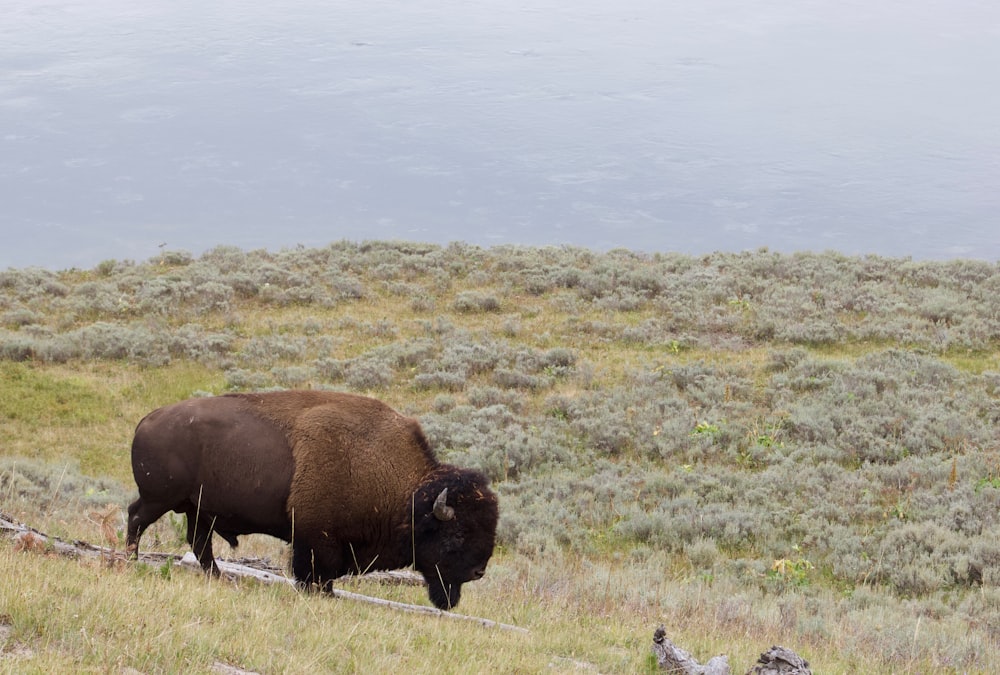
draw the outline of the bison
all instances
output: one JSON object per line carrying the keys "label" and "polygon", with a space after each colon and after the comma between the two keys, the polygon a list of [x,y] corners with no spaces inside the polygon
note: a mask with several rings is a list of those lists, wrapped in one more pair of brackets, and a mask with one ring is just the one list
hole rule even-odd
{"label": "bison", "polygon": [[187,541],[206,572],[219,575],[212,548],[213,532],[235,547],[241,534],[264,533],[292,543],[292,571],[299,584],[327,588],[332,579],[351,573],[413,566],[427,582],[431,602],[442,610],[457,606],[462,584],[482,577],[494,549],[499,504],[483,473],[442,463],[435,457],[418,423],[372,398],[345,393],[309,390],[227,395],[186,400],[152,411],[137,425],[131,450],[132,468],[140,496],[128,508],[127,551],[130,558],[137,558],[139,539],[146,528],[170,510],[187,515]]}

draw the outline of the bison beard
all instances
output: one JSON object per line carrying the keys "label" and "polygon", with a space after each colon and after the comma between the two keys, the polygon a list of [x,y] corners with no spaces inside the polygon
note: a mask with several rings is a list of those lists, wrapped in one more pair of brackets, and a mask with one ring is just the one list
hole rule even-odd
{"label": "bison beard", "polygon": [[460,597],[461,584],[447,584],[440,580],[428,580],[428,587],[429,597],[432,603],[438,608],[445,611],[449,611],[458,604]]}
{"label": "bison beard", "polygon": [[330,581],[345,574],[414,566],[426,579],[430,599],[440,610],[452,609],[459,602],[462,584],[482,577],[493,551],[498,514],[496,498],[483,474],[438,462],[416,421],[401,415],[373,398],[334,392],[290,391],[193,399],[152,411],[137,427],[132,447],[132,467],[140,495],[129,507],[127,553],[136,557],[140,537],[149,525],[170,510],[188,515],[188,541],[206,572],[218,574],[212,549],[212,533],[217,533],[235,547],[241,534],[264,533],[292,542],[292,571],[300,584],[328,587]]}

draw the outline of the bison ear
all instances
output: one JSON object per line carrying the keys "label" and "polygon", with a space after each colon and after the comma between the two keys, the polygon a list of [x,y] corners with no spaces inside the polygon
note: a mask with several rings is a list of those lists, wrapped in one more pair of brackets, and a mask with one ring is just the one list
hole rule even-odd
{"label": "bison ear", "polygon": [[455,516],[454,509],[446,504],[448,489],[444,488],[435,500],[433,506],[433,514],[438,520],[447,521],[452,520]]}

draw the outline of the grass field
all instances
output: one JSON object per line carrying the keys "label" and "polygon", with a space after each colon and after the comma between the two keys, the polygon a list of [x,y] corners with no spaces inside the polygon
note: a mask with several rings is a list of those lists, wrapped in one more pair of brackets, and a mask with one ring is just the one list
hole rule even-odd
{"label": "grass field", "polygon": [[[110,513],[120,548],[123,511],[133,494],[128,448],[134,426],[149,409],[191,396],[267,388],[326,387],[370,394],[419,419],[442,460],[485,470],[501,498],[499,546],[485,579],[466,586],[460,612],[524,627],[526,635],[388,610],[251,582],[211,582],[185,570],[69,560],[0,543],[0,672],[207,672],[220,663],[260,672],[652,672],[651,637],[657,625],[701,661],[724,652],[739,673],[774,643],[807,657],[817,673],[984,673],[1000,671],[1000,436],[1000,268],[973,260],[936,263],[824,254],[777,255],[766,251],[697,257],[543,248],[438,247],[394,242],[338,243],[326,248],[269,252],[219,248],[199,257],[172,251],[146,262],[108,261],[91,270],[12,269],[0,273],[0,510],[53,535],[101,542],[101,519]],[[143,547],[184,553],[182,520],[164,517],[143,540]],[[359,582],[361,593],[427,605],[424,590]],[[250,537],[237,552],[286,562],[285,546],[265,537]]]}

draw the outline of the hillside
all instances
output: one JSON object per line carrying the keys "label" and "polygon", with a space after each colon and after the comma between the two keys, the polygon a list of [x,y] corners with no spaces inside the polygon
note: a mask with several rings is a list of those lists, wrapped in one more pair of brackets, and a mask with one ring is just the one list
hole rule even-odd
{"label": "hillside", "polygon": [[[556,657],[619,673],[648,668],[648,639],[661,621],[675,641],[706,657],[725,651],[734,665],[748,664],[770,644],[785,644],[808,658],[818,672],[988,672],[1000,669],[1000,539],[1000,265],[971,261],[931,262],[822,254],[741,253],[693,256],[559,248],[438,246],[393,242],[339,242],[324,248],[271,252],[218,248],[198,257],[170,251],[146,262],[108,261],[91,270],[7,269],[0,276],[0,509],[55,534],[94,540],[99,530],[89,513],[127,505],[133,491],[127,448],[136,422],[154,407],[194,395],[269,388],[324,387],[368,393],[419,419],[442,459],[486,471],[501,498],[500,549],[485,580],[469,585],[470,612],[552,633],[538,644],[502,643],[523,659],[485,661],[486,669],[532,670]],[[25,589],[0,583],[0,615],[40,659],[82,659],[72,620],[48,628],[39,606],[12,597]],[[278,668],[256,646],[168,647],[154,662],[126,650],[122,636],[108,639],[89,663],[157,670],[154,663],[186,663],[197,669],[220,659],[269,672]],[[176,586],[233,604],[236,591],[191,580],[168,582],[131,570],[87,571],[70,597],[130,586],[158,595],[179,618],[200,611],[161,597]],[[72,576],[74,564],[5,551],[0,570],[29,565],[23,584],[41,584],[49,565]],[[149,543],[183,552],[178,522],[157,524]],[[278,590],[248,590],[257,613]],[[280,560],[283,548],[263,540],[250,546]],[[435,643],[423,656],[431,666],[448,648]],[[322,615],[356,612],[347,604]],[[423,661],[400,662],[420,672]]]}

